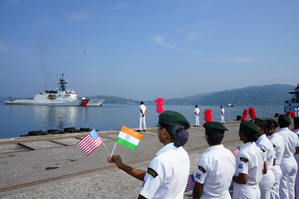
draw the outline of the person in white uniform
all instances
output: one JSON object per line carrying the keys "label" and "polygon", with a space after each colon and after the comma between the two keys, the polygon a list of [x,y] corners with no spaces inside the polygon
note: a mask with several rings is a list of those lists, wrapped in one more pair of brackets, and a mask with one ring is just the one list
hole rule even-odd
{"label": "person in white uniform", "polygon": [[274,161],[274,157],[275,153],[274,152],[273,145],[270,140],[266,137],[265,130],[267,125],[266,121],[259,118],[257,118],[253,120],[253,121],[257,126],[260,132],[259,138],[256,142],[257,146],[263,151],[264,155],[264,161],[266,161],[267,167],[267,173],[263,175],[262,181],[260,182],[259,187],[261,191],[261,198],[266,199],[270,199],[270,191],[274,184],[275,180],[275,176],[272,170]]}
{"label": "person in white uniform", "polygon": [[141,101],[140,106],[139,122],[139,130],[136,132],[141,132],[142,126],[143,123],[143,128],[144,130],[142,131],[146,131],[146,125],[145,116],[147,112],[146,106],[145,106],[143,101]]}
{"label": "person in white uniform", "polygon": [[198,105],[195,105],[195,111],[194,109],[195,119],[195,126],[198,127],[200,122],[199,120],[200,110],[198,107]]}
{"label": "person in white uniform", "polygon": [[233,199],[260,199],[260,194],[259,183],[261,182],[263,175],[266,171],[264,160],[264,155],[260,148],[256,146],[256,142],[258,138],[256,134],[261,134],[260,133],[257,127],[253,122],[247,121],[241,121],[240,126],[239,134],[240,140],[244,142],[244,145],[240,148],[240,152],[236,155],[236,167],[235,174],[233,178],[234,183],[233,192]]}
{"label": "person in white uniform", "polygon": [[280,129],[276,132],[283,137],[285,144],[285,148],[283,157],[280,165],[282,172],[282,177],[280,181],[279,194],[281,199],[284,199],[295,198],[294,190],[295,180],[298,168],[294,155],[298,141],[298,136],[288,128],[291,123],[291,122],[290,118],[286,115],[283,114],[278,116],[278,122]]}
{"label": "person in white uniform", "polygon": [[138,170],[122,163],[120,155],[114,155],[106,160],[109,163],[115,163],[118,168],[138,179],[143,181],[142,187],[139,193],[139,199],[149,198],[162,199],[166,198],[173,199],[183,199],[184,193],[186,187],[190,169],[190,162],[188,154],[182,147],[188,140],[189,134],[186,130],[191,126],[184,116],[179,113],[172,111],[164,111],[159,116],[159,122],[157,134],[160,142],[164,144],[163,148],[159,150],[156,157],[152,159],[146,171]]}
{"label": "person in white uniform", "polygon": [[224,136],[224,132],[228,130],[221,124],[217,122],[208,122],[203,125],[205,129],[205,135],[207,142],[210,146],[200,157],[197,164],[197,170],[195,178],[195,185],[193,191],[193,199],[197,199],[199,198],[204,199],[217,198],[226,199],[230,199],[229,189],[231,182],[233,176],[235,172],[235,158],[231,151],[225,148],[221,143]]}
{"label": "person in white uniform", "polygon": [[225,114],[225,110],[224,110],[223,106],[220,107],[221,111],[221,123],[224,124],[225,122],[225,117],[224,119]]}
{"label": "person in white uniform", "polygon": [[[299,169],[297,171],[297,172],[295,180],[296,194],[296,199],[299,199]],[[297,134],[299,138],[299,117],[294,117],[294,128],[293,132]],[[296,152],[294,153],[294,157],[297,163],[297,166],[299,167],[299,152],[298,148],[299,144],[299,140],[296,148]]]}
{"label": "person in white uniform", "polygon": [[298,107],[296,107],[294,108],[295,112],[295,117],[298,116],[298,111],[299,111]]}
{"label": "person in white uniform", "polygon": [[270,191],[270,198],[273,199],[280,199],[279,195],[279,191],[280,181],[282,176],[282,172],[280,166],[282,158],[284,153],[285,146],[284,139],[274,130],[278,127],[278,123],[274,120],[272,119],[268,119],[266,120],[267,124],[267,127],[265,132],[269,139],[273,145],[274,152],[275,154],[273,166],[272,170],[274,174],[275,178],[275,181]]}

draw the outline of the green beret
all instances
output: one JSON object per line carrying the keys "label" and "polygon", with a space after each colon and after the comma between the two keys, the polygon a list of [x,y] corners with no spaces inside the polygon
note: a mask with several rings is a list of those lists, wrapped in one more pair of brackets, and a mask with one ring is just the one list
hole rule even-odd
{"label": "green beret", "polygon": [[206,122],[208,123],[204,123],[203,126],[207,131],[221,130],[222,131],[228,131],[228,129],[222,124],[218,122]]}
{"label": "green beret", "polygon": [[256,124],[252,122],[248,121],[242,121],[240,124],[240,131],[251,134],[260,134],[260,132]]}
{"label": "green beret", "polygon": [[283,114],[279,115],[278,119],[278,123],[280,121],[284,121],[288,123],[289,124],[291,124],[291,120],[290,120],[289,116],[285,115],[286,114]]}
{"label": "green beret", "polygon": [[254,119],[253,121],[255,124],[260,125],[267,126],[267,122],[266,121],[259,118]]}
{"label": "green beret", "polygon": [[267,126],[272,125],[270,124],[277,122],[275,120],[271,119],[267,119],[266,122],[267,122]]}
{"label": "green beret", "polygon": [[163,111],[159,116],[159,121],[162,122],[170,124],[180,124],[185,126],[185,130],[186,129],[190,128],[190,125],[186,118],[181,114],[177,112],[168,110],[167,111]]}
{"label": "green beret", "polygon": [[294,123],[299,123],[299,117],[294,117]]}

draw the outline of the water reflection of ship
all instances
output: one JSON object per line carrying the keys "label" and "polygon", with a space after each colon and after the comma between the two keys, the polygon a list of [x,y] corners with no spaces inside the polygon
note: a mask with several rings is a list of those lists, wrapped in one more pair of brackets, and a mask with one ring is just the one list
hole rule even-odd
{"label": "water reflection of ship", "polygon": [[81,107],[81,115],[82,119],[81,117],[83,123],[87,123],[88,121],[88,107]]}
{"label": "water reflection of ship", "polygon": [[39,121],[44,130],[55,128],[62,130],[67,127],[76,125],[77,111],[78,111],[77,107],[71,107],[73,106],[68,107],[38,106],[34,106],[33,109],[34,114],[33,116],[35,121]]}

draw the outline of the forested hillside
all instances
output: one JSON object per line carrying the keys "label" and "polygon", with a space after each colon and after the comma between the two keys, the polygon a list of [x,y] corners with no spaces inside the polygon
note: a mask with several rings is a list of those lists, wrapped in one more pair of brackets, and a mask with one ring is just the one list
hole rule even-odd
{"label": "forested hillside", "polygon": [[[194,96],[193,98],[192,96],[185,98],[179,99],[179,101],[184,101],[189,104],[212,105],[226,105],[229,103],[236,105],[249,105],[272,106],[283,106],[285,100],[290,99],[291,95],[288,93],[290,89],[294,89],[296,86],[290,85],[274,84],[276,85],[254,86],[239,89],[229,90],[208,94],[201,97]],[[165,100],[165,103],[174,104],[175,100],[171,99],[172,100]]]}

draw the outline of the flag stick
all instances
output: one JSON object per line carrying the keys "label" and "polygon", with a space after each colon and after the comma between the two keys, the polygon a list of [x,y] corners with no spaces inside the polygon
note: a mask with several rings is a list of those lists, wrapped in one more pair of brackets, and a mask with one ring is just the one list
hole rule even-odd
{"label": "flag stick", "polygon": [[109,154],[110,154],[108,150],[103,141],[102,142],[108,153]]}
{"label": "flag stick", "polygon": [[114,147],[110,156],[111,158],[112,156],[114,151],[117,143],[115,143]]}

